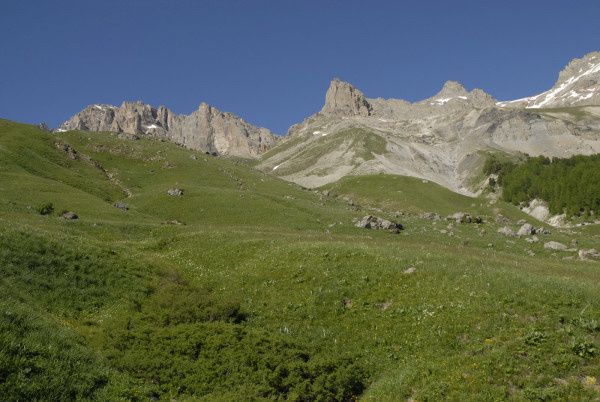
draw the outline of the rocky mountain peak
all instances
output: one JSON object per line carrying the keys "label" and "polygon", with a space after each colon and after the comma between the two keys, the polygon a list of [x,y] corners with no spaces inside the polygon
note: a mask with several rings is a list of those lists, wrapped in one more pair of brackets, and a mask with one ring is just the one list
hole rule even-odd
{"label": "rocky mountain peak", "polygon": [[575,80],[597,80],[600,76],[600,52],[592,52],[581,58],[574,59],[560,72],[558,80],[556,84],[559,84]]}
{"label": "rocky mountain peak", "polygon": [[600,105],[600,52],[592,52],[579,59],[573,59],[560,73],[557,81],[551,89],[540,94],[520,99],[509,101],[499,102],[498,106],[504,107],[545,108],[551,108],[581,106]]}
{"label": "rocky mountain peak", "polygon": [[367,116],[371,115],[372,109],[364,94],[349,83],[340,80],[336,78],[332,80],[326,94],[325,103],[321,111],[323,114],[346,116]]}
{"label": "rocky mountain peak", "polygon": [[119,107],[97,104],[89,106],[62,124],[57,131],[61,132],[70,130],[103,131],[113,132],[133,136],[144,136],[165,139],[195,150],[226,155],[250,158],[256,157],[274,146],[277,138],[267,129],[256,127],[230,113],[223,113],[205,103],[201,103],[198,109],[189,115],[178,115],[163,106],[155,108],[140,101],[131,102],[126,101]]}
{"label": "rocky mountain peak", "polygon": [[441,90],[433,98],[449,98],[468,95],[467,91],[462,84],[456,81],[449,80],[445,82]]}
{"label": "rocky mountain peak", "polygon": [[456,81],[446,81],[441,90],[436,95],[421,102],[421,104],[427,104],[431,106],[447,106],[452,108],[450,109],[470,107],[481,108],[495,105],[495,100],[488,94],[480,89],[475,89],[470,92],[466,90],[463,85]]}

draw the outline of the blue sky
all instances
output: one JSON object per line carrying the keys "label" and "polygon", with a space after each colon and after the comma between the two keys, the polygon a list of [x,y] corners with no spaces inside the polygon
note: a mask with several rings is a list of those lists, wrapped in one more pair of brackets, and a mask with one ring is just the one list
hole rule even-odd
{"label": "blue sky", "polygon": [[284,134],[288,127],[320,109],[329,82],[334,76],[350,82],[371,97],[402,98],[413,102],[435,94],[446,80],[457,80],[470,89],[477,87],[504,101],[542,92],[552,86],[559,72],[569,60],[600,48],[600,1],[507,0],[373,1],[251,1],[131,0],[23,1],[3,0],[0,9],[0,117],[29,123],[47,122],[52,128],[90,103],[120,104],[124,100],[141,100],[157,106],[163,104],[178,113],[191,113],[203,100],[225,111],[230,111],[253,123]]}

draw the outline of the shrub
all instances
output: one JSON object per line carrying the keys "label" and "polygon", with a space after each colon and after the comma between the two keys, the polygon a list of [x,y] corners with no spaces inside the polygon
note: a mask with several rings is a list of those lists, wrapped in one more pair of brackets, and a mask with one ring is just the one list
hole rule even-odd
{"label": "shrub", "polygon": [[574,344],[572,347],[573,352],[578,356],[585,358],[591,358],[595,356],[597,351],[596,347],[595,347],[594,343],[587,341],[582,341]]}

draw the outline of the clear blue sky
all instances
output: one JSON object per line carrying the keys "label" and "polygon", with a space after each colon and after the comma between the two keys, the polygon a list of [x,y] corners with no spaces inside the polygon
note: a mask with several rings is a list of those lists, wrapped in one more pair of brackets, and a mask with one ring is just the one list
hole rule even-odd
{"label": "clear blue sky", "polygon": [[90,103],[120,104],[124,100],[142,100],[155,106],[163,104],[178,113],[190,113],[203,101],[279,133],[321,108],[330,79],[337,76],[354,84],[370,97],[394,97],[413,101],[432,96],[448,78],[459,81],[468,88],[480,87],[502,101],[541,92],[552,86],[560,69],[571,59],[600,48],[600,1],[507,0],[371,1],[297,1],[85,0],[3,0],[0,9],[0,117],[31,123],[46,121],[52,128]]}

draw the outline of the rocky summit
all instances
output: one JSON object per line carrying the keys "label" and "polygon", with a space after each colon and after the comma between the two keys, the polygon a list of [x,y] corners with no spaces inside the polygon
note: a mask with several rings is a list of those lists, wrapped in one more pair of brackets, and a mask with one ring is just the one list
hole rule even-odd
{"label": "rocky summit", "polygon": [[248,158],[254,158],[275,145],[277,137],[272,134],[268,129],[255,127],[234,114],[222,112],[206,103],[202,103],[197,110],[188,115],[178,115],[163,106],[156,108],[141,102],[124,102],[120,107],[96,104],[87,107],[62,124],[56,131],[61,132],[73,130],[102,131],[120,133],[131,136],[141,136],[168,140],[192,149],[210,153]]}
{"label": "rocky summit", "polygon": [[567,157],[581,154],[586,155],[600,153],[600,53],[596,52],[571,62],[560,74],[557,84],[550,90],[536,97],[507,102],[499,102],[481,89],[468,90],[456,81],[447,81],[438,93],[429,98],[415,102],[398,99],[369,98],[349,83],[334,79],[327,90],[322,110],[290,128],[287,135],[280,144],[263,157],[258,168],[307,187],[316,187],[334,182],[347,175],[386,173],[416,177],[433,181],[454,191],[469,195],[477,193],[482,186],[477,177],[489,152],[512,154],[528,154],[532,156]]}
{"label": "rocky summit", "polygon": [[540,108],[552,108],[595,105],[600,105],[600,52],[593,52],[581,58],[572,60],[560,73],[557,81],[551,89],[538,95],[510,101],[500,102],[497,105],[503,107]]}

